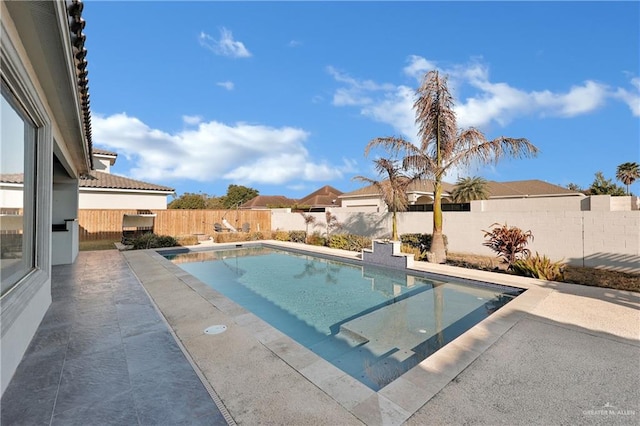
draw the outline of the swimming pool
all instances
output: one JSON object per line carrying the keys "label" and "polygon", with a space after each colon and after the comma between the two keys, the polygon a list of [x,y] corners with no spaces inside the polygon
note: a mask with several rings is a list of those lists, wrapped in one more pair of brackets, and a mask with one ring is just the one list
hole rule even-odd
{"label": "swimming pool", "polygon": [[164,255],[181,268],[270,324],[370,388],[377,391],[507,303],[520,293],[521,289],[492,285],[476,285],[460,280],[443,281],[417,271],[396,270],[262,246]]}

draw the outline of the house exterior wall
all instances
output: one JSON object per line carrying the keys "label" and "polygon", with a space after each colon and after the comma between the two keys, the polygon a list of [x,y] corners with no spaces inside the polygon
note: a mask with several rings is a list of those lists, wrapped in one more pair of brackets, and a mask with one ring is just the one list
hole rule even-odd
{"label": "house exterior wall", "polygon": [[[76,189],[75,193],[64,195],[67,197],[74,197],[74,204],[78,203],[80,209],[138,209],[161,210],[167,208],[167,194],[154,194],[135,192],[124,193],[120,192],[119,193],[108,191],[88,191],[82,188],[79,189],[79,197],[76,183]],[[14,187],[4,186],[0,186],[0,199],[3,207],[14,208],[22,208],[23,200],[22,185]],[[58,212],[57,214],[68,218],[69,214],[62,212]],[[61,199],[62,195],[55,200]]]}
{"label": "house exterior wall", "polygon": [[106,173],[110,173],[111,160],[109,159],[105,159],[105,158],[94,155],[94,169],[98,171],[101,171]]}
{"label": "house exterior wall", "polygon": [[101,191],[88,191],[81,188],[79,196],[79,209],[135,209],[162,210],[167,209],[167,195],[162,193],[158,194],[154,194],[135,192],[125,193],[121,192]]}
{"label": "house exterior wall", "polygon": [[386,206],[379,197],[372,197],[368,198],[341,199],[341,207],[349,209],[356,211],[375,212],[382,211],[386,210]]}
{"label": "house exterior wall", "polygon": [[22,185],[0,185],[0,206],[7,208],[23,208],[23,190]]}
{"label": "house exterior wall", "polygon": [[525,198],[519,198],[497,199],[471,201],[471,211],[497,212],[502,211],[579,211],[584,210],[583,204],[586,197],[580,196],[561,196],[563,197]]}
{"label": "house exterior wall", "polygon": [[[74,92],[75,68],[70,47],[62,44],[70,39],[65,2],[2,2],[0,6],[1,26],[1,65],[3,83],[28,114],[38,142],[33,146],[25,145],[27,153],[34,156],[37,169],[26,169],[25,174],[34,175],[34,185],[29,194],[38,202],[24,207],[24,214],[34,216],[33,237],[23,236],[24,240],[33,245],[33,263],[22,278],[1,294],[0,302],[0,394],[4,392],[51,302],[52,216],[57,210],[53,202],[53,155],[57,158],[71,178],[76,180],[87,167],[88,159],[82,157],[84,140],[80,112],[67,106],[79,105],[78,93]],[[21,205],[17,205],[16,190],[4,187],[1,200],[22,208],[22,190],[18,191]],[[56,56],[56,61],[43,66],[35,66],[34,61],[45,61]]]}

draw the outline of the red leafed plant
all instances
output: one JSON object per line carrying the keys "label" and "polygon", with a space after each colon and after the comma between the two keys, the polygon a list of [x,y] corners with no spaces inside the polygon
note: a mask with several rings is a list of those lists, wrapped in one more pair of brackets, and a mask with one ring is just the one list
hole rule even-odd
{"label": "red leafed plant", "polygon": [[533,241],[534,237],[531,231],[523,231],[519,228],[515,227],[510,227],[506,224],[502,225],[494,222],[490,231],[483,230],[485,239],[488,239],[483,244],[498,254],[508,266],[509,269],[513,263],[520,258],[527,257],[530,255],[530,250],[526,248],[529,240]]}

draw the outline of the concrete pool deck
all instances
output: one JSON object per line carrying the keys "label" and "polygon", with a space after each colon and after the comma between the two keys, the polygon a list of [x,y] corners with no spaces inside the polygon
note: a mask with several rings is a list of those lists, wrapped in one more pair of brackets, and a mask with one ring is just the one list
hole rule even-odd
{"label": "concrete pool deck", "polygon": [[[213,389],[234,421],[240,424],[335,425],[366,424],[370,425],[481,424],[636,424],[640,421],[640,295],[636,293],[537,280],[416,262],[416,269],[440,274],[527,288],[527,292],[378,392],[372,391],[168,261],[155,251],[127,251],[121,254],[157,306],[191,359],[205,384]],[[215,335],[204,334],[204,329],[216,324],[227,325],[226,332]],[[357,258],[358,254],[315,248],[320,252]],[[83,259],[99,259],[105,252],[84,252]],[[283,247],[312,249],[298,244],[276,243]]]}

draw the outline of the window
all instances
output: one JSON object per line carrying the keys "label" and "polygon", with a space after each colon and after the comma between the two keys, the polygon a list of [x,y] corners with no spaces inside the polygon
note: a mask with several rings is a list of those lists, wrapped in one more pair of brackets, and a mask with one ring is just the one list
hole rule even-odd
{"label": "window", "polygon": [[3,81],[0,120],[0,174],[2,175],[0,193],[0,268],[1,296],[12,288],[35,268],[35,246],[36,176],[36,127]]}
{"label": "window", "polygon": [[[470,203],[442,203],[441,206],[443,212],[450,211],[470,211]],[[408,211],[413,212],[433,212],[433,204],[418,204],[414,205],[408,205]]]}

